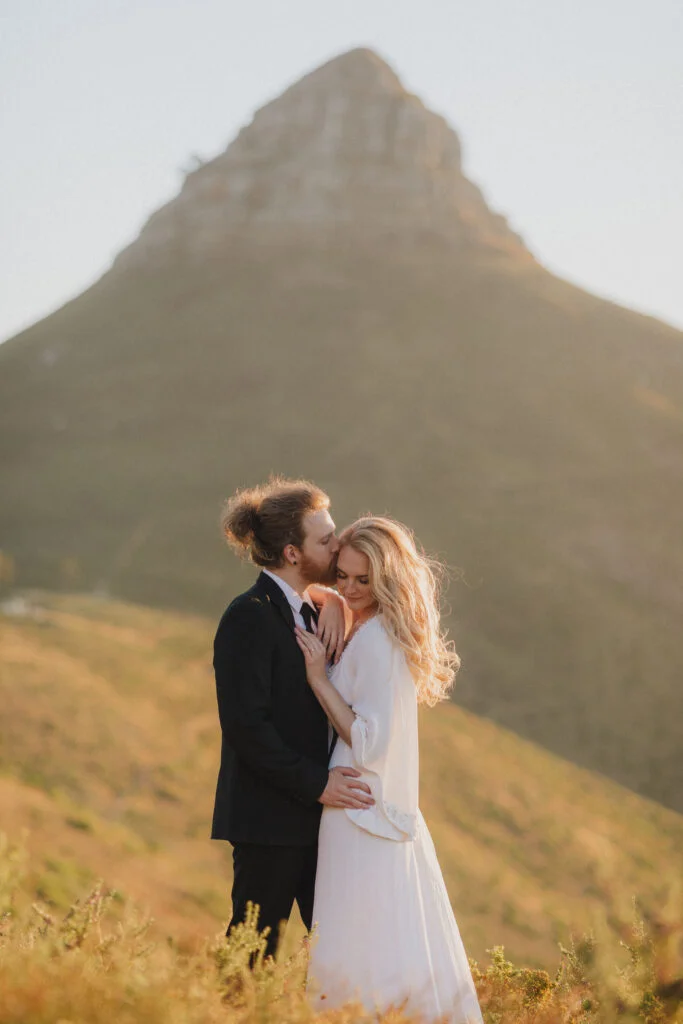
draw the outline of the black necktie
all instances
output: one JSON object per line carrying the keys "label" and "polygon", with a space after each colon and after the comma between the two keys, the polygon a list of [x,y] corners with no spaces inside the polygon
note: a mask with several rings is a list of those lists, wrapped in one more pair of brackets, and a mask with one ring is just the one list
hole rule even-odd
{"label": "black necktie", "polygon": [[304,601],[301,607],[301,615],[305,623],[307,632],[315,633],[315,625],[317,625],[318,617],[317,612],[308,602]]}

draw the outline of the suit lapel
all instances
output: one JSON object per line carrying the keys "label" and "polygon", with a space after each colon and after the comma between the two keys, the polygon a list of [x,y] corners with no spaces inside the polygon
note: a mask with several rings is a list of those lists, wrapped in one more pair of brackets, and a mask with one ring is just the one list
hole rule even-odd
{"label": "suit lapel", "polygon": [[270,577],[262,572],[257,579],[256,586],[258,590],[270,603],[274,605],[283,616],[290,629],[294,632],[295,624],[293,612],[284,593],[278,584]]}
{"label": "suit lapel", "polygon": [[[277,608],[292,632],[293,640],[295,624],[293,612],[284,593],[278,584],[269,576],[262,572],[257,578],[254,588],[261,596]],[[335,746],[338,736],[336,730],[332,726],[333,734],[332,741],[328,751],[328,760]]]}

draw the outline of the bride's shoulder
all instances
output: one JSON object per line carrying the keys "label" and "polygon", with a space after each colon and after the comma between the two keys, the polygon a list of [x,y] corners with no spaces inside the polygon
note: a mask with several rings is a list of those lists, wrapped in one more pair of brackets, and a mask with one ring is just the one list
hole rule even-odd
{"label": "bride's shoulder", "polygon": [[364,624],[359,630],[355,638],[355,643],[359,653],[364,650],[373,649],[378,649],[389,651],[394,647],[395,642],[388,629],[381,615],[375,615]]}

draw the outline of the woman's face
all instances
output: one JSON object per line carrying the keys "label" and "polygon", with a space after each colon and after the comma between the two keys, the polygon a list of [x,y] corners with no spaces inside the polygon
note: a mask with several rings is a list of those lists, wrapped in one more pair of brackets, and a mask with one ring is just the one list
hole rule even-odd
{"label": "woman's face", "polygon": [[375,609],[377,604],[371,589],[369,574],[369,560],[367,556],[346,544],[339,552],[336,571],[337,577],[337,588],[346,601],[352,612],[356,614]]}

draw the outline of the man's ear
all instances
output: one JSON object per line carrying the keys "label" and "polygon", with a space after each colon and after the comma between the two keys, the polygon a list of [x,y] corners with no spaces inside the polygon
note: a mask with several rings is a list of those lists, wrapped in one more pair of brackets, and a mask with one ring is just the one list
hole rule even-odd
{"label": "man's ear", "polygon": [[299,553],[297,548],[293,544],[289,544],[284,548],[283,553],[285,560],[288,565],[296,565],[299,560]]}

